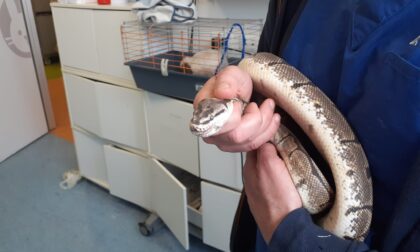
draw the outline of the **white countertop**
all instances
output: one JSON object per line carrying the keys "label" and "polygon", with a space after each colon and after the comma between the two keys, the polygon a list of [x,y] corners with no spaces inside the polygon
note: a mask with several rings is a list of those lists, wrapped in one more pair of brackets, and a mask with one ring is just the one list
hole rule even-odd
{"label": "white countertop", "polygon": [[63,3],[53,2],[49,5],[52,7],[72,8],[89,9],[111,10],[133,10],[131,6],[135,3],[119,4],[115,4],[103,5],[95,3],[85,3],[75,4]]}

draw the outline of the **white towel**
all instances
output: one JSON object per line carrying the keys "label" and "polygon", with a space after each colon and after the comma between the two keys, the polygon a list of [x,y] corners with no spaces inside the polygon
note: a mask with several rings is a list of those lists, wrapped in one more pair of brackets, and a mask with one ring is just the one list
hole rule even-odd
{"label": "white towel", "polygon": [[140,11],[136,14],[141,21],[149,23],[167,23],[172,21],[174,10],[173,6],[156,6],[156,7],[149,9],[145,11]]}
{"label": "white towel", "polygon": [[134,4],[133,4],[132,8],[138,10],[137,15],[140,21],[150,23],[157,23],[180,22],[191,22],[197,19],[197,13],[195,4],[190,0],[140,0]]}
{"label": "white towel", "polygon": [[153,7],[163,0],[140,0],[133,4],[132,7],[134,9],[148,9]]}

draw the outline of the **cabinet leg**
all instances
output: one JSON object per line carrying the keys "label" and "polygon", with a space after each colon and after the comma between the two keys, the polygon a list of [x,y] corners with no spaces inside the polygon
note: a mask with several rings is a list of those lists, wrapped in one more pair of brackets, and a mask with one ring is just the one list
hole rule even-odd
{"label": "cabinet leg", "polygon": [[150,236],[154,231],[159,229],[163,224],[162,220],[161,220],[157,214],[153,213],[152,213],[146,218],[147,219],[143,222],[138,223],[140,232],[145,236]]}

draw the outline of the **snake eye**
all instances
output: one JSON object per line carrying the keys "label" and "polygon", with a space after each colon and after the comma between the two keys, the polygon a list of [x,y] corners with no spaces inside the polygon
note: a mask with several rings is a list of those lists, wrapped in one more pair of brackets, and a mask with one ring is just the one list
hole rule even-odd
{"label": "snake eye", "polygon": [[213,120],[214,119],[214,115],[211,115],[210,118],[210,120]]}

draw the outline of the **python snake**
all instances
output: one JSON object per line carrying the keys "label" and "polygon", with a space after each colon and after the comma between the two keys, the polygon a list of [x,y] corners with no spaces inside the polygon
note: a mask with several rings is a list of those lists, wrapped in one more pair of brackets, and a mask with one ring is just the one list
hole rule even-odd
{"label": "python snake", "polygon": [[[249,74],[253,82],[253,88],[262,95],[274,99],[277,105],[287,112],[311,140],[319,152],[327,162],[331,169],[336,189],[334,197],[331,188],[314,162],[293,134],[285,126],[280,126],[278,131],[271,141],[276,147],[287,167],[305,208],[312,214],[322,212],[326,212],[317,222],[321,227],[338,236],[347,239],[363,240],[368,232],[372,216],[372,183],[369,171],[368,162],[361,145],[346,120],[333,103],[325,94],[306,77],[295,68],[287,64],[283,59],[268,53],[258,53],[242,60],[238,66]],[[228,119],[233,109],[233,105],[238,99],[227,100],[209,99],[204,99],[195,110],[190,123],[191,132],[202,137],[215,135]]]}

